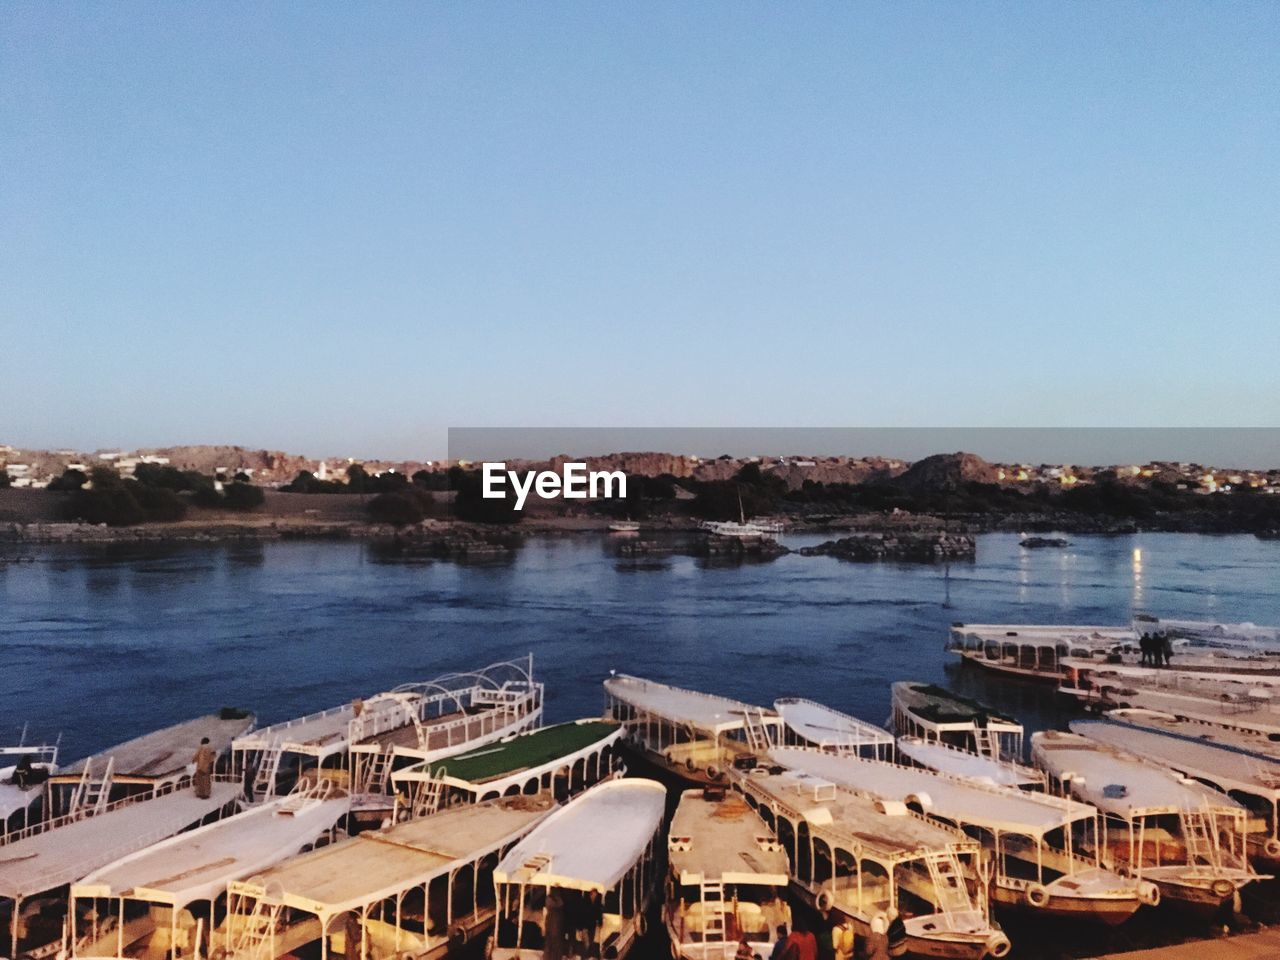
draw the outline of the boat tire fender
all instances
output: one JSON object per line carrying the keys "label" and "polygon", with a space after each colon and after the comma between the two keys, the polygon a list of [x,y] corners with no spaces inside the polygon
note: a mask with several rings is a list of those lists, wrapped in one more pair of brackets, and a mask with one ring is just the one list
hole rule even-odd
{"label": "boat tire fender", "polygon": [[460,924],[456,924],[449,932],[449,945],[456,948],[465,944],[467,940],[467,932],[465,927]]}
{"label": "boat tire fender", "polygon": [[1008,955],[1012,946],[1011,942],[1005,934],[1001,933],[996,933],[989,938],[986,944],[987,956],[995,958],[1002,958]]}
{"label": "boat tire fender", "polygon": [[685,762],[686,769],[691,772],[695,772],[697,768],[695,763],[692,758],[688,758]]}
{"label": "boat tire fender", "polygon": [[706,768],[706,774],[709,779],[713,780],[718,780],[721,776],[721,772],[715,764],[709,764]]}
{"label": "boat tire fender", "polygon": [[1235,892],[1235,886],[1231,881],[1221,878],[1212,882],[1211,889],[1214,895],[1225,898]]}
{"label": "boat tire fender", "polygon": [[1280,858],[1280,840],[1273,838],[1268,838],[1263,845],[1263,851],[1265,855],[1271,858]]}
{"label": "boat tire fender", "polygon": [[1037,883],[1030,883],[1026,889],[1025,894],[1026,899],[1029,904],[1034,907],[1043,907],[1048,904],[1050,897],[1048,890],[1041,884]]}
{"label": "boat tire fender", "polygon": [[1159,886],[1148,881],[1143,881],[1138,884],[1138,895],[1141,902],[1149,906],[1155,907],[1159,905],[1161,901],[1161,892]]}

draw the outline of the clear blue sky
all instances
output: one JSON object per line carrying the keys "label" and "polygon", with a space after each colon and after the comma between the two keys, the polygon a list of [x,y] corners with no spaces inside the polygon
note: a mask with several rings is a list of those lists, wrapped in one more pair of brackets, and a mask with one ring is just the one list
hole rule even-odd
{"label": "clear blue sky", "polygon": [[4,3],[0,15],[0,443],[86,447],[215,441],[364,456],[440,453],[447,425],[1280,425],[1280,4],[318,3]]}

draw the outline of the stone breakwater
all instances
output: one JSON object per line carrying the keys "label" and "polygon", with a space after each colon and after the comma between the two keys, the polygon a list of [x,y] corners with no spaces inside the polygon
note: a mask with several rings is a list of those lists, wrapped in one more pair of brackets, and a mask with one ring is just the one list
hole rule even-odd
{"label": "stone breakwater", "polygon": [[934,533],[868,533],[825,542],[816,546],[802,548],[797,552],[806,556],[830,556],[853,562],[897,561],[931,563],[959,560],[973,560],[977,554],[975,538],[967,534],[938,532]]}

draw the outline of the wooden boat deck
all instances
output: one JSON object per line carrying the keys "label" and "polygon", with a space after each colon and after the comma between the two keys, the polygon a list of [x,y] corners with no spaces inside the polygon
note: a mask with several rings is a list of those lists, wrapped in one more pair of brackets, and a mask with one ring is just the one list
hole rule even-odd
{"label": "wooden boat deck", "polygon": [[192,761],[202,738],[209,737],[211,749],[220,754],[229,749],[233,740],[247,732],[255,722],[252,713],[240,718],[224,719],[219,714],[210,714],[154,731],[102,751],[59,770],[51,780],[61,782],[78,781],[86,764],[91,762],[94,773],[103,774],[109,758],[113,760],[113,779],[161,780],[182,774]]}
{"label": "wooden boat deck", "polygon": [[210,799],[198,799],[190,788],[175,791],[156,798],[123,805],[107,812],[16,840],[0,847],[0,897],[23,898],[81,879],[88,873],[142,848],[171,836],[235,800],[242,792],[239,784],[215,782]]}

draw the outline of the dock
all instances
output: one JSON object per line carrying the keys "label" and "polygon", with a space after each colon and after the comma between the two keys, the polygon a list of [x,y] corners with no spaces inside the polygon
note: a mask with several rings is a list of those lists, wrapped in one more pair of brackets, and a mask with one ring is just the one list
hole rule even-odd
{"label": "dock", "polygon": [[1280,928],[1253,933],[1208,940],[1193,941],[1182,944],[1095,956],[1092,960],[1273,960],[1280,955]]}

